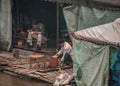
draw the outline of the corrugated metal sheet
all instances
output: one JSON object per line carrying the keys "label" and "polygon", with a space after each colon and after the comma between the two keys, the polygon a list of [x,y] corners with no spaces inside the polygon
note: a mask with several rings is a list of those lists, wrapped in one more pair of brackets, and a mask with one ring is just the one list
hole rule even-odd
{"label": "corrugated metal sheet", "polygon": [[120,0],[93,0],[95,1],[104,3],[109,4],[115,6],[120,6]]}

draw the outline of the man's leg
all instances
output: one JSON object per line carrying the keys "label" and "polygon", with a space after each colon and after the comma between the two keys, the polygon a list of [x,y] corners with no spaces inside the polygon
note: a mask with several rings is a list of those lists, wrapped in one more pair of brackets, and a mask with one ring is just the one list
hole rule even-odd
{"label": "man's leg", "polygon": [[72,63],[72,59],[69,53],[66,53],[63,61],[64,61],[63,64],[67,64]]}
{"label": "man's leg", "polygon": [[33,40],[32,37],[32,32],[30,32],[28,33],[27,44],[28,42],[30,46],[33,46],[32,41]]}
{"label": "man's leg", "polygon": [[41,49],[42,39],[42,34],[38,34],[37,43],[37,47],[39,51]]}

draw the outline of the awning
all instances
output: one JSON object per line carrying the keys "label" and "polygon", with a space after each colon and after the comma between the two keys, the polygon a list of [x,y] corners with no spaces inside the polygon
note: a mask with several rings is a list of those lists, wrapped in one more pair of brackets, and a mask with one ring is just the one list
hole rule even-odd
{"label": "awning", "polygon": [[79,1],[82,1],[80,0],[40,0],[42,1],[46,1],[55,2],[61,3],[74,4],[78,4]]}

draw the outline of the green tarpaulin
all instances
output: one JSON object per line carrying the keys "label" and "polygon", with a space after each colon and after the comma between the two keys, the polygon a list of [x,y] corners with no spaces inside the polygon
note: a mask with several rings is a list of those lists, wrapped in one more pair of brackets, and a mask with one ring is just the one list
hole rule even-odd
{"label": "green tarpaulin", "polygon": [[[79,40],[77,40],[71,36],[72,42],[73,42],[74,58],[73,62],[74,64],[73,68],[74,68],[75,79],[77,84],[77,86],[106,86],[108,85],[108,81],[109,65],[109,59],[111,58],[112,65],[111,63],[110,67],[112,68],[116,60],[116,55],[117,51],[112,50],[111,57],[110,54],[110,47],[108,46],[99,45],[85,41]],[[116,11],[102,10],[99,9],[82,6],[70,6],[65,8],[64,9],[64,14],[67,25],[67,26],[69,33],[82,30],[88,28],[95,26],[100,25],[107,23],[112,22],[117,18],[120,17],[120,11]]]}
{"label": "green tarpaulin", "polygon": [[[75,77],[77,85],[78,86],[107,86],[107,80],[108,82],[107,76],[108,78],[109,58],[109,46],[101,46],[91,43],[83,41],[76,42],[79,40],[74,40],[74,45],[73,43],[74,49],[74,69]],[[82,77],[80,77],[76,74],[78,74]],[[79,67],[81,69],[79,70]],[[78,72],[80,71],[81,71],[82,72]]]}
{"label": "green tarpaulin", "polygon": [[87,7],[83,6],[77,6],[71,5],[73,6],[69,6],[65,8],[64,9],[64,13],[66,21],[68,27],[67,27],[70,32],[72,31],[72,32],[88,28],[95,26],[100,25],[111,22],[113,22],[115,19],[120,17],[120,11],[114,11],[106,10],[102,10],[94,8]]}

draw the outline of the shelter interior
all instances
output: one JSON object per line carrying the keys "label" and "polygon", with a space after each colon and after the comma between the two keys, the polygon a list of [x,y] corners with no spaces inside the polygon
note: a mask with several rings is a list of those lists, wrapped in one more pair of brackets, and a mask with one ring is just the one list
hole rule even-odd
{"label": "shelter interior", "polygon": [[[22,42],[22,48],[25,44],[27,35],[25,34],[27,34],[27,30],[32,28],[31,24],[33,20],[41,21],[44,25],[47,31],[48,35],[48,47],[52,47],[54,48],[56,47],[57,31],[57,4],[54,2],[45,1],[39,0],[13,0],[12,9],[12,19],[13,35],[13,46],[18,46],[21,42],[19,41],[23,41]],[[66,26],[64,18],[62,11],[62,8],[67,5],[66,4],[62,4],[62,6],[60,6],[60,8],[59,12],[61,15],[59,17],[59,28],[60,28],[58,32],[60,35],[60,37],[62,37],[61,34],[65,32],[63,31],[66,31]]]}

